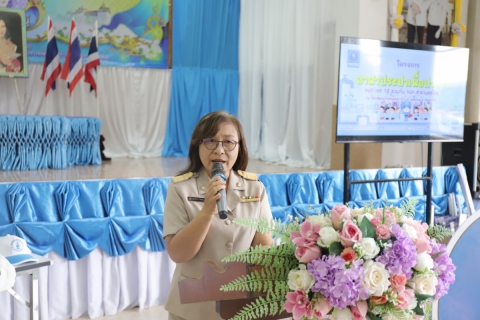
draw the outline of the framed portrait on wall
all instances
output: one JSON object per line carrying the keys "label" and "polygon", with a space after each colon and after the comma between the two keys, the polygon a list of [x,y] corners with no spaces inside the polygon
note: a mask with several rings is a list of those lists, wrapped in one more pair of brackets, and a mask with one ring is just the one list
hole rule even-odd
{"label": "framed portrait on wall", "polygon": [[11,77],[28,77],[27,49],[26,38],[26,23],[24,10],[8,8],[0,8],[0,76]]}

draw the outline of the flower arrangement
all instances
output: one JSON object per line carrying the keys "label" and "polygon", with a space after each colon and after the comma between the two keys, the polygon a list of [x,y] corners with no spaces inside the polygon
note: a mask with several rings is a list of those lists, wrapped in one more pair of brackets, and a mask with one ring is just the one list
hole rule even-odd
{"label": "flower arrangement", "polygon": [[252,319],[279,314],[285,310],[293,314],[293,319],[353,319],[358,320],[421,319],[430,306],[428,302],[447,294],[449,287],[455,280],[455,267],[446,252],[446,246],[438,242],[451,233],[448,229],[438,226],[431,227],[414,219],[416,200],[408,200],[401,207],[387,206],[375,209],[372,204],[354,210],[344,205],[337,205],[328,214],[308,215],[303,221],[295,220],[287,224],[276,221],[252,219],[235,220],[236,224],[252,227],[261,233],[272,232],[277,244],[267,247],[253,247],[225,258],[224,262],[238,261],[263,266],[260,272],[255,271],[221,287],[223,291],[241,290],[259,292],[264,294],[245,307],[233,319]]}

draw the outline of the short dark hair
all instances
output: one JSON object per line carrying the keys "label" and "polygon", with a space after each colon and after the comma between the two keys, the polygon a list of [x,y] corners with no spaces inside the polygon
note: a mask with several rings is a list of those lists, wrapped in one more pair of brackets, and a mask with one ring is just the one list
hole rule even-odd
{"label": "short dark hair", "polygon": [[7,14],[4,14],[0,12],[0,20],[3,20],[6,27],[6,32],[4,36],[5,39],[10,40],[11,36],[10,30],[9,29],[11,20],[8,16]]}
{"label": "short dark hair", "polygon": [[218,132],[220,124],[225,123],[229,123],[235,126],[239,135],[239,139],[237,148],[239,148],[237,159],[232,168],[234,170],[245,170],[248,164],[248,151],[242,126],[239,120],[233,115],[221,110],[210,113],[201,118],[194,130],[190,142],[188,156],[188,164],[186,168],[179,172],[179,175],[189,172],[197,172],[203,167],[199,154],[199,148],[203,139],[214,137]]}

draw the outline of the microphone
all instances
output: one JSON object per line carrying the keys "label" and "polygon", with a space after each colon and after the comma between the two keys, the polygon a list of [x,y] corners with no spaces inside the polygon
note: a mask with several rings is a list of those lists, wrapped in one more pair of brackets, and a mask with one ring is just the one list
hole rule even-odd
{"label": "microphone", "polygon": [[[217,204],[219,217],[223,220],[227,218],[227,214],[228,210],[227,211],[226,194],[225,189],[221,189],[218,193],[222,194],[221,195],[220,199],[217,200]],[[221,163],[217,162],[216,162],[214,163],[213,164],[212,170],[211,172],[212,178],[219,176],[225,181],[226,181],[225,172]]]}

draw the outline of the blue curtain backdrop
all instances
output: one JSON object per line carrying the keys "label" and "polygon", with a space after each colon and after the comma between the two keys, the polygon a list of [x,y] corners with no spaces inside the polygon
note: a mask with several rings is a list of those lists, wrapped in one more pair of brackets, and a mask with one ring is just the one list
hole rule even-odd
{"label": "blue curtain backdrop", "polygon": [[171,101],[163,151],[162,156],[187,156],[190,138],[196,124],[201,117],[210,112],[223,109],[237,116],[238,106],[238,88],[239,84],[238,65],[238,48],[240,4],[238,0],[183,0],[174,2],[173,11],[174,29],[173,27],[172,85]]}

